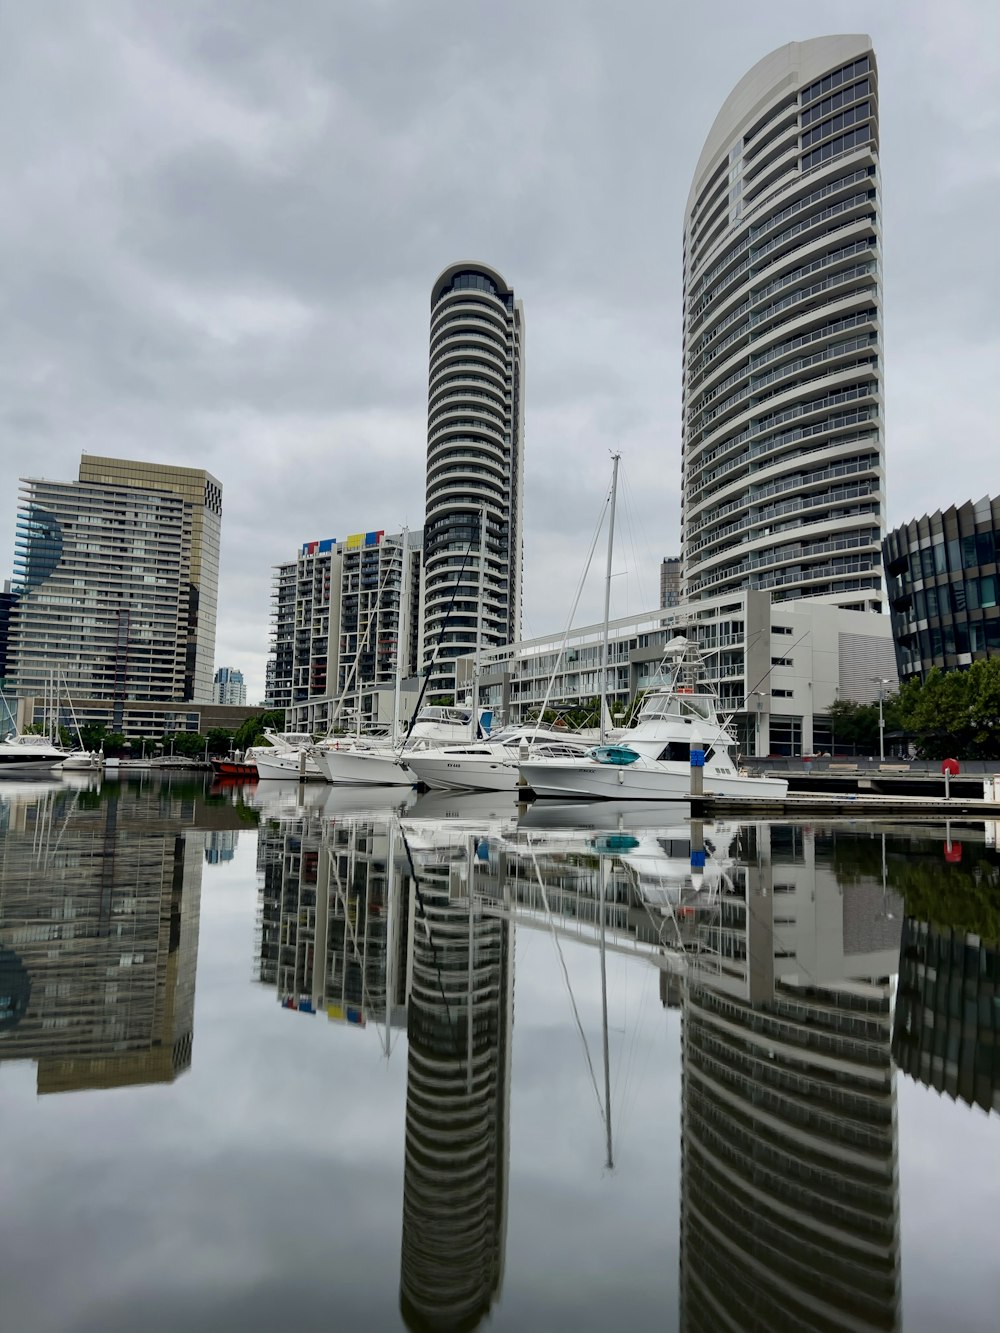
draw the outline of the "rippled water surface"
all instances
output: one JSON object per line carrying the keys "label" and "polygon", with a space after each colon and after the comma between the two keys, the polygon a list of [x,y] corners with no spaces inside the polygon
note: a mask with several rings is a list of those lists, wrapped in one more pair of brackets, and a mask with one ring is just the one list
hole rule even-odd
{"label": "rippled water surface", "polygon": [[1000,1196],[1000,955],[1000,863],[990,827],[692,825],[683,807],[536,806],[520,813],[507,796],[399,797],[274,784],[216,792],[174,780],[95,785],[0,784],[0,1328],[35,1333],[198,1333],[202,1330],[607,1330],[992,1330],[997,1323]]}

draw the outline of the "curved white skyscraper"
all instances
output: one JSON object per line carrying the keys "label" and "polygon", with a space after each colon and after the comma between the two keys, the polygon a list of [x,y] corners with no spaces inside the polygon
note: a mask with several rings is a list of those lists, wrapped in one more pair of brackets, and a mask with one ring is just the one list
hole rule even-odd
{"label": "curved white skyscraper", "polygon": [[705,143],[693,180],[685,217],[682,526],[685,597],[696,600],[745,589],[768,590],[775,600],[805,597],[859,610],[882,610],[881,542],[885,524],[877,70],[869,37],[830,36],[782,47],[756,64],[727,98]]}
{"label": "curved white skyscraper", "polygon": [[[454,660],[475,653],[478,635],[484,649],[519,640],[521,627],[523,475],[523,307],[501,275],[484,264],[464,262],[448,266],[432,286],[431,306],[427,451],[422,668],[426,670],[437,654],[430,684],[431,694],[454,691]],[[485,570],[480,570],[480,521],[485,514]]]}

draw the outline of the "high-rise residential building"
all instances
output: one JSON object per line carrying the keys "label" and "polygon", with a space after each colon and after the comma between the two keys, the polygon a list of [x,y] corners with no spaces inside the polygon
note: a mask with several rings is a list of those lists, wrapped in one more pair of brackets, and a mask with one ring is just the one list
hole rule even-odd
{"label": "high-rise residential building", "polygon": [[679,556],[662,558],[660,570],[660,608],[667,608],[679,606],[681,595],[681,560]]}
{"label": "high-rise residential building", "polygon": [[213,702],[222,705],[239,706],[246,704],[246,687],[242,671],[229,667],[219,667],[215,674],[213,688]]}
{"label": "high-rise residential building", "polygon": [[[275,567],[272,595],[272,658],[268,668],[266,704],[285,710],[287,726],[322,733],[336,721],[348,727],[361,723],[389,722],[396,674],[398,632],[402,623],[404,679],[417,676],[421,539],[421,530],[390,535],[377,531],[304,543],[295,559]],[[409,567],[406,608],[399,615],[404,582],[404,548]],[[404,701],[402,713],[406,716],[412,690]]]}
{"label": "high-rise residential building", "polygon": [[431,295],[422,648],[421,669],[430,674],[430,698],[455,693],[454,660],[475,652],[477,643],[491,647],[519,640],[521,623],[524,438],[524,321],[522,304],[498,271],[479,263],[463,262],[448,266],[434,283]]}
{"label": "high-rise residential building", "polygon": [[103,717],[116,731],[124,729],[126,705],[138,701],[160,705],[186,701],[211,702],[215,635],[222,486],[206,471],[84,455],[77,482],[22,479],[8,645],[8,684],[16,696],[42,698],[51,684],[80,703],[83,715]]}
{"label": "high-rise residential building", "polygon": [[713,124],[694,174],[685,214],[682,499],[683,595],[695,600],[745,589],[767,589],[775,600],[811,597],[852,609],[876,611],[883,609],[881,545],[885,530],[880,191],[877,69],[870,39],[865,35],[838,35],[785,45],[756,64],[732,91]]}

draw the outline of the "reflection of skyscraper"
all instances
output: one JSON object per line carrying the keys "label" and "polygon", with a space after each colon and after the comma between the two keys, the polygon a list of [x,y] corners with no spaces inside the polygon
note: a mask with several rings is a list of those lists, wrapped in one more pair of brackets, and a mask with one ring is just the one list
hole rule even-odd
{"label": "reflection of skyscraper", "polygon": [[513,926],[490,912],[490,868],[470,846],[468,858],[428,869],[415,889],[411,986],[408,1015],[409,1050],[400,1296],[401,1313],[410,1329],[433,1330],[473,1329],[487,1315],[501,1288],[506,1229],[510,1065],[513,1016]]}
{"label": "reflection of skyscraper", "polygon": [[[683,1005],[682,1216],[681,1284],[682,1328],[688,1333],[726,1329],[760,1333],[892,1329],[898,1327],[899,1247],[894,1086],[889,1046],[891,949],[885,949],[876,917],[869,941],[862,940],[866,898],[841,894],[812,861],[812,839],[796,839],[787,864],[782,864],[765,829],[756,862],[749,867],[746,899],[727,902],[719,923],[704,941],[722,956],[686,987]],[[809,944],[826,938],[840,916],[840,964],[828,944],[810,957]],[[796,910],[796,900],[810,916],[808,931]],[[798,895],[799,879],[809,883],[809,893]],[[825,928],[811,941],[811,923]]]}
{"label": "reflection of skyscraper", "polygon": [[408,897],[408,881],[395,850],[396,831],[389,816],[361,816],[328,824],[317,813],[297,812],[263,823],[257,848],[260,885],[256,971],[261,982],[274,986],[284,1007],[307,1013],[325,1012],[329,1020],[364,1025],[370,1020],[400,1024],[405,1011],[406,923],[402,908]]}
{"label": "reflection of skyscraper", "polygon": [[899,980],[892,1044],[895,1061],[904,1072],[931,1087],[989,1111],[1000,1111],[1000,951],[971,934],[906,918],[900,943]]}
{"label": "reflection of skyscraper", "polygon": [[62,789],[5,801],[8,822],[0,849],[0,971],[14,982],[7,1005],[0,996],[0,1059],[35,1059],[39,1093],[171,1081],[191,1063],[203,837],[180,824],[180,803],[161,790],[153,797],[142,791],[113,787],[93,806],[81,808],[75,795]]}

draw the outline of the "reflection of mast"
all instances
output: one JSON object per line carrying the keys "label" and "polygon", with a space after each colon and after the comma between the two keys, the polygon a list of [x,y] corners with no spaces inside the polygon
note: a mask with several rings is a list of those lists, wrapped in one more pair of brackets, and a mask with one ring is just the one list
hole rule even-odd
{"label": "reflection of mast", "polygon": [[[723,951],[714,972],[694,973],[684,990],[682,1060],[681,1328],[687,1333],[738,1329],[742,1333],[827,1333],[834,1329],[887,1330],[898,1328],[899,1248],[895,1095],[889,1046],[891,950],[878,950],[878,923],[858,896],[841,897],[833,881],[824,882],[800,852],[789,865],[772,865],[770,836],[763,832],[764,852],[748,878],[747,902],[734,904],[717,939]],[[817,983],[802,974],[811,930],[823,919],[825,940],[834,932],[833,911],[842,912],[839,966],[828,950],[828,970]],[[878,969],[873,979],[852,980],[849,951]]]}
{"label": "reflection of mast", "polygon": [[405,1161],[399,1307],[408,1328],[426,1330],[473,1329],[486,1316],[501,1287],[505,1245],[511,1038],[513,1015],[513,926],[484,910],[474,910],[474,879],[489,881],[490,866],[480,859],[485,843],[468,858],[427,868],[414,886],[415,916],[412,931],[412,976],[408,1012],[408,1063]]}

